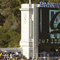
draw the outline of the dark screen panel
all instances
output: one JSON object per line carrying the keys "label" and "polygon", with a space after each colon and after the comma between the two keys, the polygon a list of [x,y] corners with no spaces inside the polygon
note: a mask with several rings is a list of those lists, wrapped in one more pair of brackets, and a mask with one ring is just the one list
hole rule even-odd
{"label": "dark screen panel", "polygon": [[42,32],[40,32],[40,38],[44,39],[42,38],[46,39],[49,38],[49,34],[48,36],[49,30],[49,26],[48,21],[49,23],[49,18],[48,13],[49,15],[48,10],[49,9],[42,9]]}
{"label": "dark screen panel", "polygon": [[[57,25],[60,23],[56,23],[55,24],[55,20],[57,22],[57,20],[59,21],[58,17],[59,18],[60,17],[54,16],[55,14],[56,16],[59,11],[58,8],[44,8],[40,7],[39,10],[39,42],[40,40],[39,45],[48,45],[46,44],[51,45],[59,45],[60,43],[60,38],[57,36],[60,36],[60,32],[59,34],[60,30],[58,33],[54,32],[55,31],[57,30],[58,32],[58,29],[54,26]],[[53,25],[54,27],[56,29],[52,29],[51,26],[51,25]],[[52,23],[51,19],[52,21],[54,17],[55,19],[54,18],[53,24]],[[59,16],[60,16],[60,15],[59,14]],[[60,28],[60,25],[59,26]],[[54,33],[51,33],[52,32]],[[56,18],[57,17],[57,19]]]}

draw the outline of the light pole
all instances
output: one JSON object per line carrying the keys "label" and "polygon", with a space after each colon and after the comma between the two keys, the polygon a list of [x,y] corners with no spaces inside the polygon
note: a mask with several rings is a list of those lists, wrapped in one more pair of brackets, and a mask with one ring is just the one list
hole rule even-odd
{"label": "light pole", "polygon": [[29,4],[31,4],[31,0],[29,0]]}

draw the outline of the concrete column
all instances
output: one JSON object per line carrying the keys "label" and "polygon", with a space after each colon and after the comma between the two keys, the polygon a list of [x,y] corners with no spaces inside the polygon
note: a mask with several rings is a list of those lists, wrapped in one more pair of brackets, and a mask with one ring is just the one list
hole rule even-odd
{"label": "concrete column", "polygon": [[[22,4],[20,9],[21,11],[21,38],[20,45],[21,47],[19,48],[22,48],[23,54],[24,55],[28,58],[31,57],[29,56],[33,57],[33,55],[37,55],[35,56],[38,57],[38,45],[37,47],[38,39],[38,29],[35,28],[38,28],[38,24],[37,26],[38,22],[38,9],[37,11],[38,7],[37,9],[38,5],[39,4]],[[36,30],[35,31],[35,29],[36,29]]]}

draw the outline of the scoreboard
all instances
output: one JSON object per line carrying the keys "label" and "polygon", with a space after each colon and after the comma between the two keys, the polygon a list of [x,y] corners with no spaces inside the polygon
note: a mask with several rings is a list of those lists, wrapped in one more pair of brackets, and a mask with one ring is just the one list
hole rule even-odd
{"label": "scoreboard", "polygon": [[39,7],[39,38],[38,43],[41,47],[42,44],[42,46],[49,45],[55,45],[53,46],[57,45],[60,45],[60,12],[59,8],[51,8],[43,7]]}

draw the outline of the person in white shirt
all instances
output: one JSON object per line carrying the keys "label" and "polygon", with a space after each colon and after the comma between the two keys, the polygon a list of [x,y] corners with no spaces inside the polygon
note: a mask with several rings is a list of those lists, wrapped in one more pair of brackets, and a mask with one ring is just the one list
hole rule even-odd
{"label": "person in white shirt", "polygon": [[10,58],[14,57],[13,56],[12,52],[11,54],[10,52]]}

